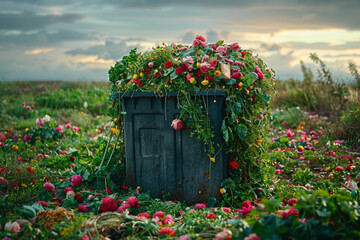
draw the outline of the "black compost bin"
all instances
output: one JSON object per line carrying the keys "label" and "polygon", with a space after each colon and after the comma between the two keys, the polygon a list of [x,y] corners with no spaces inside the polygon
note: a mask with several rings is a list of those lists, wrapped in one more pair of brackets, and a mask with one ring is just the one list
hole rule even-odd
{"label": "black compost bin", "polygon": [[224,150],[220,147],[224,145],[221,130],[222,121],[225,115],[225,91],[214,91],[212,92],[199,92],[197,96],[206,104],[215,136],[213,140],[217,154],[215,163],[211,162],[211,173],[209,173],[210,161],[203,141],[190,136],[191,130],[184,122],[184,127],[180,130],[174,130],[171,126],[172,121],[178,117],[180,113],[178,106],[177,93],[167,93],[167,97],[160,97],[152,93],[115,93],[114,97],[122,97],[124,116],[126,166],[127,184],[133,187],[139,186],[145,191],[150,190],[153,197],[161,197],[163,193],[171,193],[172,198],[190,204],[201,202],[207,202],[210,196],[221,198],[220,190],[221,183],[227,176],[227,170],[228,162]]}

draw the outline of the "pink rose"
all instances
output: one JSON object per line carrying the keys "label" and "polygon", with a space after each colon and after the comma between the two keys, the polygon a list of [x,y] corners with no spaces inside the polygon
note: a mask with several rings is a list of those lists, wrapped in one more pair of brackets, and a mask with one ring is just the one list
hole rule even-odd
{"label": "pink rose", "polygon": [[165,214],[165,213],[161,211],[158,211],[153,214],[153,218],[157,218],[156,217],[161,219],[164,218]]}
{"label": "pink rose", "polygon": [[71,129],[71,125],[70,124],[66,124],[65,127],[67,129]]}
{"label": "pink rose", "polygon": [[178,119],[174,119],[172,122],[172,124],[171,124],[174,129],[177,130],[181,130],[183,126],[183,122],[182,121]]}
{"label": "pink rose", "polygon": [[255,233],[253,233],[248,236],[243,239],[245,240],[261,240],[261,238],[256,235],[258,234]]}
{"label": "pink rose", "polygon": [[90,239],[88,235],[86,234],[85,234],[78,240],[89,240]]}
{"label": "pink rose", "polygon": [[78,205],[79,212],[88,212],[89,210],[87,207],[88,203],[87,203],[83,205]]}
{"label": "pink rose", "polygon": [[71,177],[71,185],[75,187],[79,186],[84,180],[83,179],[80,175],[75,175]]}
{"label": "pink rose", "polygon": [[44,125],[44,121],[42,119],[38,120],[40,119],[36,119],[36,123],[38,127],[42,127]]}
{"label": "pink rose", "polygon": [[193,46],[196,47],[200,46],[201,44],[202,43],[198,40],[196,38],[193,42]]}
{"label": "pink rose", "polygon": [[169,228],[163,228],[159,231],[158,235],[160,236],[166,234],[164,235],[168,235],[172,237],[175,235],[175,231],[173,229]]}
{"label": "pink rose", "polygon": [[43,186],[43,188],[51,192],[53,192],[55,190],[55,186],[53,184],[49,183],[45,183]]}
{"label": "pink rose", "polygon": [[209,213],[206,217],[208,219],[215,219],[216,217],[217,216],[213,213]]}
{"label": "pink rose", "polygon": [[210,70],[210,64],[202,63],[200,67],[200,71],[205,74],[209,72],[208,71]]}
{"label": "pink rose", "polygon": [[202,203],[198,203],[194,205],[198,210],[202,209],[207,207],[207,205]]}
{"label": "pink rose", "polygon": [[195,39],[203,42],[206,42],[206,38],[200,35],[197,35]]}
{"label": "pink rose", "polygon": [[162,225],[174,225],[175,223],[171,215],[169,213],[161,222]]}
{"label": "pink rose", "polygon": [[294,134],[292,133],[290,129],[288,129],[286,135],[288,138],[293,138]]}
{"label": "pink rose", "polygon": [[238,72],[234,72],[232,75],[232,78],[235,79],[240,79],[242,76],[242,74]]}
{"label": "pink rose", "polygon": [[126,204],[127,203],[132,207],[139,207],[140,205],[138,199],[135,197],[130,197],[126,200]]}
{"label": "pink rose", "polygon": [[130,209],[132,207],[127,203],[125,203],[121,205],[117,210],[118,212],[123,213],[126,209]]}
{"label": "pink rose", "polygon": [[73,131],[78,132],[79,132],[80,128],[76,126],[73,126],[72,129]]}
{"label": "pink rose", "polygon": [[225,51],[225,47],[223,46],[218,46],[216,49],[217,52],[224,52]]}
{"label": "pink rose", "polygon": [[216,58],[212,58],[209,62],[210,64],[210,69],[211,67],[213,71],[217,66],[218,62]]}
{"label": "pink rose", "polygon": [[339,172],[344,170],[344,168],[340,166],[339,166],[335,168],[336,171],[340,171]]}
{"label": "pink rose", "polygon": [[232,47],[234,51],[239,51],[241,48],[238,43],[234,43],[233,42]]}
{"label": "pink rose", "polygon": [[12,233],[16,233],[20,232],[20,227],[19,223],[15,222],[13,223],[7,222],[5,225],[4,229],[5,231],[7,230],[11,230]]}

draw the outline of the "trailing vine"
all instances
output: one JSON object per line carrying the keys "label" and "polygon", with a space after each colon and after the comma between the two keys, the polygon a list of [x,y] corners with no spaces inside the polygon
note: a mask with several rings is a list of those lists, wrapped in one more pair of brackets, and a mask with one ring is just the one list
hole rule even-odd
{"label": "trailing vine", "polygon": [[[262,181],[265,176],[262,168],[263,164],[260,157],[265,148],[269,115],[268,108],[270,97],[274,90],[274,82],[275,72],[266,65],[263,60],[249,50],[242,50],[238,44],[227,45],[222,41],[212,44],[206,43],[206,39],[198,35],[191,46],[176,44],[153,47],[150,51],[139,53],[134,49],[109,69],[109,79],[112,83],[110,87],[110,96],[115,92],[129,93],[134,92],[151,92],[160,97],[166,96],[168,92],[177,92],[178,106],[181,110],[179,118],[191,127],[191,135],[203,141],[206,145],[210,161],[216,161],[216,150],[213,143],[214,131],[211,126],[206,104],[206,96],[200,96],[199,92],[207,91],[210,96],[213,91],[224,91],[226,99],[225,117],[222,122],[221,131],[223,135],[224,143],[222,147],[229,158],[230,178],[224,181],[223,186],[231,191],[224,191],[224,200],[230,203],[237,203],[239,193],[244,195],[243,189],[250,190],[249,194],[257,194],[261,191]],[[119,117],[122,111],[121,102],[112,97],[110,97],[111,105],[110,114],[114,119]]]}

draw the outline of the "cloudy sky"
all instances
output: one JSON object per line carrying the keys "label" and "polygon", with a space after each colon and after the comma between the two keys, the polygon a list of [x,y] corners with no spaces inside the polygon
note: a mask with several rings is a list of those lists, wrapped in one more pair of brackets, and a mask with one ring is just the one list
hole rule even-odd
{"label": "cloudy sky", "polygon": [[190,44],[196,35],[204,35],[209,43],[222,39],[227,43],[238,42],[243,49],[250,49],[264,59],[269,66],[275,69],[279,78],[301,77],[299,63],[301,59],[308,64],[310,52],[316,52],[320,56],[338,77],[348,77],[347,64],[351,60],[360,66],[360,0],[221,0],[85,0],[0,0],[0,80],[88,80],[107,81],[107,72],[110,66],[135,47],[144,50],[161,43],[185,43]]}

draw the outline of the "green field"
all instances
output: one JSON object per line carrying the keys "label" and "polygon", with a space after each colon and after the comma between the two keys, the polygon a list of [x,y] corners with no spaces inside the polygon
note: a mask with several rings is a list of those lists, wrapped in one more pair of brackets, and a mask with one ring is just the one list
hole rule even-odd
{"label": "green field", "polygon": [[[304,81],[277,81],[278,94],[272,103],[272,116],[269,137],[257,143],[267,149],[262,156],[264,180],[257,189],[249,189],[244,182],[227,182],[220,190],[223,197],[222,202],[211,199],[206,203],[189,206],[182,202],[170,201],[170,194],[163,194],[163,199],[154,199],[140,187],[133,189],[126,185],[124,166],[124,144],[122,136],[116,141],[117,130],[114,121],[107,115],[109,107],[107,88],[109,83],[33,82],[0,82],[0,237],[7,239],[100,239],[106,237],[113,239],[166,238],[171,236],[182,239],[260,239],[312,239],[360,239],[360,196],[358,191],[360,175],[360,119],[359,88],[356,84],[340,85],[326,81],[315,81],[313,77],[305,74]],[[227,187],[237,183],[241,190],[234,193]],[[358,75],[353,75],[359,83]],[[237,166],[230,166],[231,170]]]}

